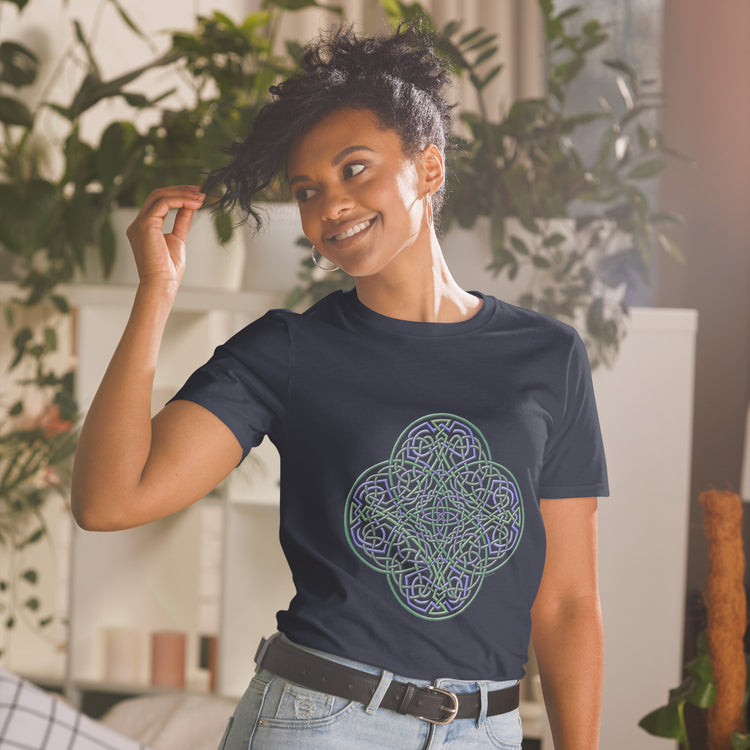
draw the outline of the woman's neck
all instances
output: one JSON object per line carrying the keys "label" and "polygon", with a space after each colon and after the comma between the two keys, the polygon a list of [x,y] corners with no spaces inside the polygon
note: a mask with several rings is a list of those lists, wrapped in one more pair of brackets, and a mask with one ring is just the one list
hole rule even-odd
{"label": "woman's neck", "polygon": [[375,275],[356,279],[357,296],[364,305],[382,315],[403,320],[422,322],[458,322],[473,317],[482,305],[481,299],[462,289],[454,279],[448,267],[436,236],[431,231],[431,241],[419,259],[411,253],[393,260],[388,268]]}

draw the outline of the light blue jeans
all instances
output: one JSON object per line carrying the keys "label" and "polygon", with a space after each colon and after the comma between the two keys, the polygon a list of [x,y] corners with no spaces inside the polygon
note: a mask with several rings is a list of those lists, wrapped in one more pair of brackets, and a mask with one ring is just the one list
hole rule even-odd
{"label": "light blue jeans", "polygon": [[[257,671],[233,715],[218,750],[436,750],[441,747],[456,750],[521,750],[522,730],[518,710],[487,718],[484,709],[478,719],[458,719],[445,726],[434,725],[420,719],[378,707],[379,700],[392,679],[424,686],[430,682],[394,675],[368,665],[310,649],[305,649],[329,659],[381,677],[379,688],[368,706],[302,687],[278,677],[266,670]],[[484,693],[513,685],[517,681],[460,681],[449,679],[438,679],[432,685],[457,693],[479,691]]]}

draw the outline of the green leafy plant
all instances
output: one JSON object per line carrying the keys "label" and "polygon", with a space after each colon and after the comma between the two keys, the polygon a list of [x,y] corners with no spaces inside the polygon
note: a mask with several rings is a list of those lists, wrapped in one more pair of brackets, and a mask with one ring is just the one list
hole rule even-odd
{"label": "green leafy plant", "polygon": [[[104,78],[80,23],[74,20],[75,39],[56,68],[57,78],[75,68],[74,60],[81,58],[86,61],[78,88],[67,103],[47,99],[48,84],[40,99],[30,106],[21,94],[36,81],[40,71],[40,59],[34,51],[12,40],[0,42],[0,128],[0,245],[16,257],[15,271],[21,287],[28,292],[27,303],[34,304],[47,297],[59,283],[70,281],[76,269],[85,267],[87,247],[99,247],[104,268],[112,268],[114,239],[108,213],[119,196],[121,179],[116,179],[132,165],[115,166],[81,137],[81,120],[92,107],[106,99],[121,97],[135,110],[151,107],[162,97],[151,99],[126,88],[148,70],[173,62],[175,56],[167,55],[110,79]],[[116,0],[106,0],[118,9],[131,27],[135,28]],[[45,120],[61,136],[46,136]],[[111,174],[113,178],[102,183],[100,173]],[[63,166],[56,170],[49,166],[59,160]],[[22,8],[27,4],[15,2]]]}
{"label": "green leafy plant", "polygon": [[[540,0],[547,53],[544,96],[517,100],[502,118],[494,121],[485,102],[485,87],[501,70],[493,61],[498,40],[482,28],[464,33],[459,23],[450,23],[440,32],[441,46],[459,74],[471,83],[478,102],[477,111],[462,110],[459,117],[469,135],[459,137],[449,169],[449,197],[445,213],[445,226],[473,227],[481,216],[488,220],[491,257],[487,270],[514,279],[524,273],[518,303],[576,324],[586,341],[593,364],[613,362],[624,331],[623,324],[627,308],[623,295],[628,284],[638,277],[646,282],[654,248],[658,247],[679,258],[679,252],[662,227],[682,220],[677,215],[653,210],[644,185],[661,173],[669,156],[677,156],[647,124],[646,113],[658,106],[658,99],[640,79],[634,68],[619,59],[603,61],[614,77],[622,99],[619,105],[600,98],[600,111],[569,112],[570,92],[593,53],[610,38],[606,27],[596,19],[585,20],[576,31],[572,25],[583,9],[576,5],[558,13],[552,0]],[[585,131],[586,142],[599,141],[591,156],[576,146],[576,135]],[[561,229],[560,219],[567,219],[572,231]]]}
{"label": "green leafy plant", "polygon": [[[35,418],[14,419],[10,424],[4,423],[0,441],[0,545],[5,550],[0,576],[0,612],[3,627],[10,632],[21,618],[33,627],[44,629],[52,623],[54,617],[44,610],[39,597],[34,591],[40,579],[40,570],[25,561],[27,551],[36,544],[49,539],[49,532],[42,510],[50,495],[56,495],[67,503],[68,467],[78,439],[74,426],[75,413],[71,394],[72,382],[59,383],[61,379],[71,381],[69,372],[61,378],[54,373],[42,371],[33,381],[48,380],[47,389],[54,392],[55,403],[48,403]],[[20,415],[24,410],[23,400],[17,400],[9,411]],[[0,643],[0,658],[5,650]],[[58,406],[68,400],[68,406]],[[39,354],[37,360],[44,358]]]}
{"label": "green leafy plant", "polygon": [[[639,726],[651,735],[678,741],[687,750],[691,750],[685,714],[687,704],[702,709],[707,709],[716,701],[716,691],[705,631],[698,634],[698,655],[686,667],[686,677],[679,686],[670,690],[667,703],[644,716],[639,722]],[[733,750],[750,750],[750,734],[734,732],[732,739]],[[746,711],[750,692],[750,657],[746,657],[748,668],[748,678],[746,686],[744,706]]]}
{"label": "green leafy plant", "polygon": [[[67,303],[62,296],[52,295],[54,303],[31,307],[22,300],[6,302],[4,324],[12,333],[11,360],[6,369],[14,379],[14,391],[3,400],[4,414],[0,418],[0,552],[0,631],[10,632],[21,619],[30,626],[45,630],[54,619],[44,608],[36,589],[43,573],[28,558],[35,545],[52,541],[43,512],[46,501],[55,496],[67,503],[69,467],[77,441],[77,407],[74,396],[73,372],[54,361],[58,350],[58,333],[65,325]],[[5,649],[0,641],[0,658]]]}

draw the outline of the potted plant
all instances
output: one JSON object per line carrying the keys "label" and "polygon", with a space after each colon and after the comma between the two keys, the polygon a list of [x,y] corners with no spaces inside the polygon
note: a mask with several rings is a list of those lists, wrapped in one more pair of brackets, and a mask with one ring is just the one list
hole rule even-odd
{"label": "potted plant", "polygon": [[[676,740],[687,750],[691,748],[686,717],[686,707],[690,705],[698,709],[706,710],[715,702],[717,697],[712,665],[709,655],[705,631],[700,631],[697,640],[697,656],[686,667],[686,675],[681,684],[669,691],[668,700],[666,704],[650,712],[639,721],[639,726],[653,736]],[[736,732],[732,738],[732,750],[750,750],[750,734]],[[748,678],[745,701],[747,706],[747,697],[750,692],[750,656],[746,656]]]}
{"label": "potted plant", "polygon": [[[434,33],[437,50],[451,66],[456,76],[467,81],[476,95],[477,110],[459,106],[453,147],[448,155],[447,197],[442,219],[446,247],[452,242],[451,229],[473,230],[457,241],[486,244],[485,268],[492,276],[505,275],[514,282],[515,302],[575,324],[585,339],[593,366],[612,363],[623,334],[627,305],[624,292],[635,276],[646,279],[653,249],[657,246],[679,258],[679,252],[662,228],[681,217],[653,209],[643,184],[659,175],[672,151],[645,124],[644,115],[658,104],[630,65],[614,59],[605,62],[616,78],[624,103],[618,108],[603,101],[601,111],[568,113],[569,90],[583,70],[590,54],[609,38],[602,23],[592,18],[573,31],[572,21],[582,10],[576,6],[557,13],[552,0],[539,0],[547,49],[546,90],[542,97],[519,99],[501,116],[494,118],[485,101],[485,88],[499,73],[497,35],[481,27],[466,31],[458,20],[439,28],[421,4],[382,0],[382,4],[394,24],[405,18],[420,23]],[[315,299],[332,288],[352,283],[339,271],[323,278],[307,262],[299,273],[301,282],[288,299],[289,304]],[[599,145],[593,156],[585,157],[575,144],[575,136],[585,128],[587,140],[596,139]]]}

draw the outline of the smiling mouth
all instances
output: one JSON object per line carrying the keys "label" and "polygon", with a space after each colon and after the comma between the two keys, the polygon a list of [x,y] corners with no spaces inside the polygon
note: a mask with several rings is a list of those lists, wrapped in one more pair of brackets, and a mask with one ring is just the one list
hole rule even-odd
{"label": "smiling mouth", "polygon": [[371,219],[361,222],[353,226],[341,233],[330,237],[329,239],[335,241],[339,241],[347,239],[363,231],[371,226],[375,221],[376,216]]}

